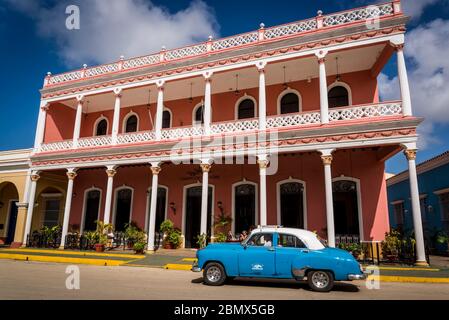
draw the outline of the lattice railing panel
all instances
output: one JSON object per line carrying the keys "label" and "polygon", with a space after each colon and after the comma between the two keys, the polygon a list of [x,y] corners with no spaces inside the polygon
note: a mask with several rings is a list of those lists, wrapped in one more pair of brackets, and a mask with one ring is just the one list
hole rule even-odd
{"label": "lattice railing panel", "polygon": [[271,117],[267,119],[267,128],[271,129],[272,128],[280,128],[284,127],[304,125],[319,124],[321,120],[320,113],[318,112],[311,113],[304,113],[292,114],[283,116]]}
{"label": "lattice railing panel", "polygon": [[297,34],[303,32],[314,30],[317,28],[317,23],[315,18],[310,20],[304,21],[285,25],[277,27],[266,29],[265,34],[265,39],[273,39],[286,36]]}
{"label": "lattice railing panel", "polygon": [[233,37],[218,40],[213,42],[212,46],[212,50],[216,51],[218,50],[222,50],[231,48],[258,42],[259,38],[259,36],[258,32],[251,32],[253,33],[249,33],[240,35]]}
{"label": "lattice railing panel", "polygon": [[258,119],[254,119],[252,120],[233,122],[219,123],[211,125],[211,131],[213,134],[230,133],[244,132],[249,131],[253,131],[258,129],[259,123]]}
{"label": "lattice railing panel", "polygon": [[73,71],[75,72],[71,72],[57,75],[51,76],[48,83],[49,85],[53,85],[62,83],[67,82],[78,80],[82,78],[82,71]]}
{"label": "lattice railing panel", "polygon": [[160,62],[160,54],[152,54],[154,55],[150,55],[126,60],[123,63],[123,69],[130,69],[147,66],[156,64]]}
{"label": "lattice railing panel", "polygon": [[40,149],[39,147],[39,152],[50,152],[57,151],[68,150],[73,148],[73,141],[71,140],[64,140],[66,141],[54,142],[45,144],[41,144]]}
{"label": "lattice railing panel", "polygon": [[374,5],[359,9],[344,12],[331,15],[325,16],[324,21],[324,26],[335,26],[367,19],[372,18],[380,17],[393,14],[394,11],[392,3],[387,3],[389,4]]}
{"label": "lattice railing panel", "polygon": [[193,56],[195,56],[207,53],[207,48],[206,44],[199,44],[201,45],[197,45],[178,49],[167,51],[165,55],[166,60],[175,60]]}
{"label": "lattice railing panel", "polygon": [[92,137],[79,139],[78,143],[78,147],[81,148],[99,147],[111,145],[112,141],[112,137],[110,136],[99,136],[97,137]]}
{"label": "lattice railing panel", "polygon": [[362,106],[349,108],[340,108],[329,111],[329,121],[331,122],[349,120],[353,120],[365,118],[370,118],[390,116],[397,116],[402,115],[402,104],[399,102],[395,103],[387,103],[383,104]]}
{"label": "lattice railing panel", "polygon": [[128,144],[146,142],[155,140],[155,133],[152,131],[147,131],[145,132],[131,133],[123,134],[118,136],[117,139],[118,144]]}
{"label": "lattice railing panel", "polygon": [[204,131],[203,127],[187,127],[183,128],[178,128],[162,130],[162,140],[174,140],[191,137],[195,137],[204,135]]}
{"label": "lattice railing panel", "polygon": [[97,67],[91,68],[86,69],[85,73],[85,77],[90,78],[88,77],[93,77],[111,73],[116,72],[120,69],[118,68],[120,68],[118,63],[112,63],[114,64],[102,65]]}

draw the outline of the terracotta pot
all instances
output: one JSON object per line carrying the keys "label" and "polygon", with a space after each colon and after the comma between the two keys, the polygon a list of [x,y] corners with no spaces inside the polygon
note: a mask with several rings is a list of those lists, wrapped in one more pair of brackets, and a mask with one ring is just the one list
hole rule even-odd
{"label": "terracotta pot", "polygon": [[105,250],[105,246],[102,244],[96,244],[95,247],[95,251],[98,252],[104,252]]}
{"label": "terracotta pot", "polygon": [[143,249],[141,250],[137,250],[136,249],[135,254],[141,255],[142,254],[144,254],[144,250]]}
{"label": "terracotta pot", "polygon": [[163,249],[173,249],[173,245],[171,243],[165,242],[163,247],[165,248]]}

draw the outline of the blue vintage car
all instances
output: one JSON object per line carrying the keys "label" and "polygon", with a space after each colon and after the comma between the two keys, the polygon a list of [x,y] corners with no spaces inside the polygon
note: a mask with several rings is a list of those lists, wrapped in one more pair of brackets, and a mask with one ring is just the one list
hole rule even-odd
{"label": "blue vintage car", "polygon": [[335,281],[365,280],[366,276],[361,266],[350,253],[344,250],[326,247],[313,232],[304,230],[279,227],[262,227],[253,231],[243,243],[234,243],[212,244],[197,252],[197,260],[192,267],[192,271],[197,272],[203,271],[203,278],[206,285],[216,286],[223,285],[227,279],[238,277],[286,279],[302,280],[306,278],[311,289],[316,291],[325,292],[332,290]]}

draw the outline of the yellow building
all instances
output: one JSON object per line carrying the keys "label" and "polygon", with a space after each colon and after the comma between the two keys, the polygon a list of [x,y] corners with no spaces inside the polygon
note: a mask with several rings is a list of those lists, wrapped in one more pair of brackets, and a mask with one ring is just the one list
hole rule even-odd
{"label": "yellow building", "polygon": [[[0,245],[9,245],[12,247],[19,247],[25,242],[24,235],[25,226],[28,204],[28,193],[30,177],[29,160],[31,149],[0,152]],[[43,226],[55,224],[61,225],[63,216],[67,183],[64,174],[50,173],[41,174],[36,190],[35,213],[32,220],[31,231],[38,230]]]}

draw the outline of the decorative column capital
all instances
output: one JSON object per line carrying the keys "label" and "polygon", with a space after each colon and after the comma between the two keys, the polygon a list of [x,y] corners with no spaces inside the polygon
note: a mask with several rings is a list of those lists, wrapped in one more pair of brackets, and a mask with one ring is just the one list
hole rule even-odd
{"label": "decorative column capital", "polygon": [[259,164],[259,169],[267,169],[269,165],[269,163],[270,163],[268,159],[259,159],[258,161],[257,159],[258,166]]}
{"label": "decorative column capital", "polygon": [[202,170],[203,173],[209,173],[211,169],[212,165],[208,163],[203,163],[201,164],[200,165],[200,166]]}
{"label": "decorative column capital", "polygon": [[161,167],[157,166],[152,166],[151,169],[153,175],[155,176],[159,175],[159,174],[161,171],[162,170]]}
{"label": "decorative column capital", "polygon": [[328,52],[327,50],[320,50],[316,52],[315,51],[315,56],[317,57],[319,64],[321,64],[325,62],[325,57],[327,56]]}
{"label": "decorative column capital", "polygon": [[41,109],[43,112],[47,112],[49,109],[50,105],[51,104],[47,103],[41,106]]}
{"label": "decorative column capital", "polygon": [[115,88],[113,91],[116,98],[121,98],[122,96],[122,90],[123,92],[122,88]]}
{"label": "decorative column capital", "polygon": [[259,72],[260,73],[264,73],[265,71],[266,65],[267,67],[267,62],[265,61],[260,61],[256,63],[256,66]]}
{"label": "decorative column capital", "polygon": [[84,102],[84,97],[85,99],[84,95],[78,95],[76,98],[77,102],[82,105]]}
{"label": "decorative column capital", "polygon": [[331,155],[323,155],[322,157],[321,155],[322,162],[323,160],[323,165],[331,165],[333,160],[333,156]]}
{"label": "decorative column capital", "polygon": [[73,170],[69,170],[66,174],[68,178],[68,179],[73,181],[77,176],[77,173]]}
{"label": "decorative column capital", "polygon": [[407,160],[411,161],[409,160],[416,160],[417,150],[418,149],[408,149],[404,150],[404,153],[407,159]]}
{"label": "decorative column capital", "polygon": [[206,82],[211,82],[212,80],[213,72],[209,71],[207,71],[203,73],[203,77],[205,78]]}
{"label": "decorative column capital", "polygon": [[39,173],[35,172],[37,173],[32,173],[30,176],[31,181],[36,182],[40,179],[40,177]]}
{"label": "decorative column capital", "polygon": [[116,174],[118,172],[114,169],[107,169],[106,172],[109,178],[113,178]]}
{"label": "decorative column capital", "polygon": [[164,89],[165,83],[166,82],[162,80],[158,80],[156,83],[156,85],[159,91],[163,91]]}

